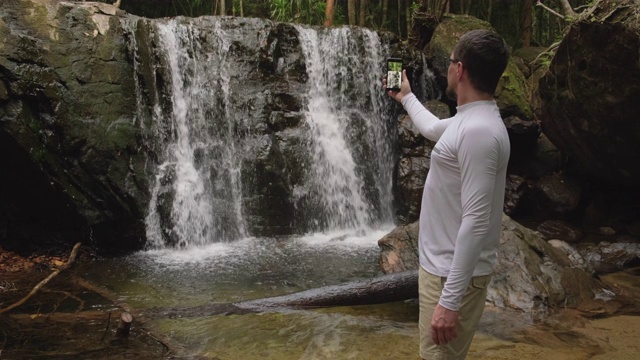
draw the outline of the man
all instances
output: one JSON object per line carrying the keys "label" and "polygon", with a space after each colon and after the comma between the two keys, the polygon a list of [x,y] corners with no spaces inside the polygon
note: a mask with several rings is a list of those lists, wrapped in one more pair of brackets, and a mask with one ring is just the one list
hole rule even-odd
{"label": "man", "polygon": [[506,67],[509,55],[504,39],[487,30],[474,30],[461,37],[449,59],[446,94],[457,103],[457,114],[452,118],[440,120],[422,106],[412,93],[404,71],[400,91],[388,91],[389,96],[401,103],[422,135],[436,143],[431,154],[431,163],[424,189],[420,215],[419,240],[420,351],[422,359],[465,359],[485,304],[487,290],[499,243],[507,167],[510,151],[509,139],[493,95],[498,82]]}

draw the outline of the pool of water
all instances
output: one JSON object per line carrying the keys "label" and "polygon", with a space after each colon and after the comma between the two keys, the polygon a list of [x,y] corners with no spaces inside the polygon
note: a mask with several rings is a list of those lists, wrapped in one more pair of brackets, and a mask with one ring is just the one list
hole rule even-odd
{"label": "pool of water", "polygon": [[[372,278],[382,274],[378,263],[379,255],[377,240],[389,232],[390,228],[365,234],[330,233],[288,238],[252,238],[232,243],[220,243],[184,250],[157,250],[140,252],[127,257],[94,261],[87,267],[79,270],[81,276],[118,294],[120,300],[139,310],[156,307],[186,307],[214,303],[235,302],[285,294],[325,286]],[[417,324],[418,308],[414,301],[368,306],[341,307],[308,311],[297,310],[239,315],[220,315],[195,318],[161,319],[154,320],[154,327],[167,336],[187,346],[191,354],[223,359],[372,359],[411,358],[417,354],[418,334]]]}
{"label": "pool of water", "polygon": [[[318,234],[302,237],[280,238],[252,238],[232,243],[221,243],[183,250],[157,250],[140,252],[124,258],[96,260],[75,269],[79,275],[114,292],[120,299],[138,310],[154,308],[186,308],[205,304],[235,302],[285,294],[325,286],[372,278],[380,274],[378,240],[392,229],[383,229],[369,234]],[[222,360],[249,359],[364,359],[371,360],[394,359],[419,359],[418,305],[414,300],[376,305],[336,307],[310,310],[293,310],[235,315],[214,315],[185,318],[160,318],[149,320],[154,331],[184,346],[186,353],[179,355]],[[595,359],[612,355],[616,359],[625,359],[630,354],[623,349],[618,357],[609,343],[608,333],[615,330],[601,330],[602,325],[582,323],[577,327],[564,321],[548,323],[537,314],[525,314],[488,306],[483,316],[467,359]],[[625,326],[621,338],[634,343],[639,330]],[[92,307],[105,311],[113,305],[96,302]]]}

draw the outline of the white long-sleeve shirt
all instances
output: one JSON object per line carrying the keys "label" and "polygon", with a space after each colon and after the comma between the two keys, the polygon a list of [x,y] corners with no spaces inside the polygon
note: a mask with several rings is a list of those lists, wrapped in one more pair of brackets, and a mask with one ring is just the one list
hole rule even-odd
{"label": "white long-sleeve shirt", "polygon": [[439,301],[439,305],[457,312],[471,277],[492,274],[500,237],[507,167],[510,153],[510,144],[507,132],[495,101],[477,101],[457,107],[457,114],[451,118],[440,120],[423,106],[413,94],[406,94],[401,102],[421,134],[436,143],[432,151],[430,167],[424,189],[420,214],[419,249],[420,264],[428,273],[447,278]]}

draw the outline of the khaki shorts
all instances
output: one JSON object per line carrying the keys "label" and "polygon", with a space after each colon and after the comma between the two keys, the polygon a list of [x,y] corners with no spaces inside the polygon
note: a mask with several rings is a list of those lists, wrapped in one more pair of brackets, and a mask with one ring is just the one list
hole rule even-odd
{"label": "khaki shorts", "polygon": [[452,341],[444,345],[435,345],[432,340],[431,333],[431,319],[433,311],[439,300],[446,278],[430,274],[420,267],[419,274],[419,289],[420,311],[419,325],[420,331],[420,354],[423,359],[430,360],[457,360],[465,358],[485,306],[487,287],[491,279],[491,275],[473,277],[462,300],[458,318],[457,337]]}

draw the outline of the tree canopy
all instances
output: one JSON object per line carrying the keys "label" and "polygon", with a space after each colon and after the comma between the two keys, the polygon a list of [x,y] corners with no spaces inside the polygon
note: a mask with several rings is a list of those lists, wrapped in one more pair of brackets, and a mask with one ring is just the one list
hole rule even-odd
{"label": "tree canopy", "polygon": [[[411,32],[414,15],[418,12],[428,12],[440,18],[447,13],[469,15],[489,22],[507,41],[514,48],[537,46],[549,46],[559,39],[568,22],[581,10],[589,6],[594,0],[526,0],[520,1],[502,0],[300,0],[117,0],[123,10],[141,16],[153,18],[179,16],[189,16],[194,17],[208,15],[235,16],[268,18],[277,21],[329,26],[353,25],[394,32],[402,39],[407,39]],[[100,0],[104,2],[115,2],[115,0]]]}

